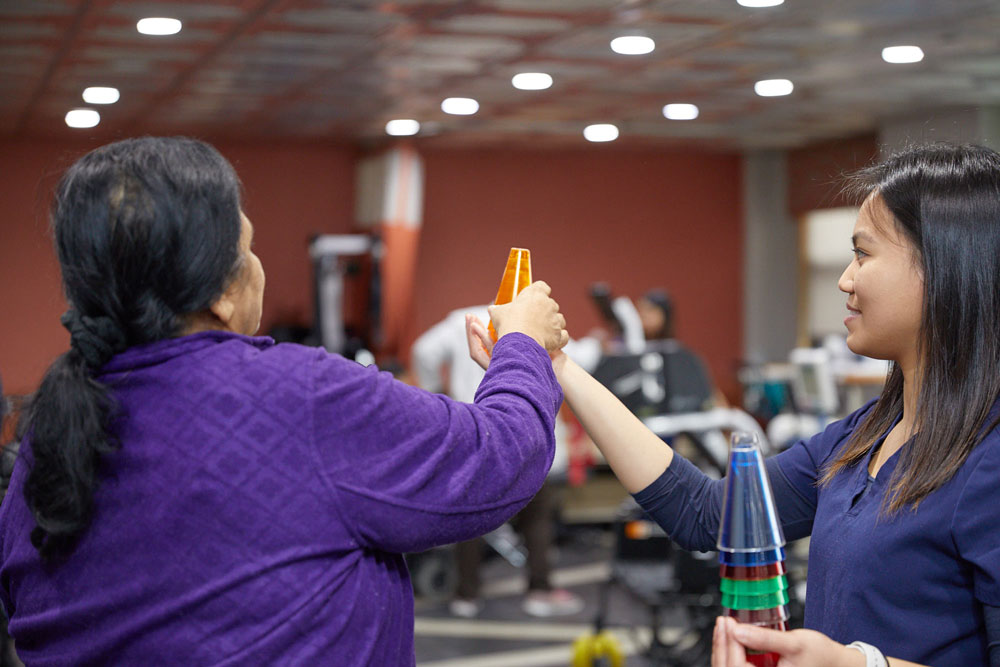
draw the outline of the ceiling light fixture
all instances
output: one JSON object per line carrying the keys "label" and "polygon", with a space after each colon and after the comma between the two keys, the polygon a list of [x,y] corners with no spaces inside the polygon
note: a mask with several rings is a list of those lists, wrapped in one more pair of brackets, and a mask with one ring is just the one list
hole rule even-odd
{"label": "ceiling light fixture", "polygon": [[451,97],[445,99],[441,104],[441,109],[446,113],[454,115],[473,115],[479,110],[479,104],[475,99],[456,97]]}
{"label": "ceiling light fixture", "polygon": [[613,39],[610,43],[610,47],[614,52],[625,55],[641,55],[649,53],[653,51],[655,47],[655,43],[650,37],[635,35],[624,36]]}
{"label": "ceiling light fixture", "polygon": [[71,110],[66,114],[65,119],[67,126],[74,128],[89,128],[94,127],[100,123],[100,115],[96,110],[83,108],[79,108]]}
{"label": "ceiling light fixture", "polygon": [[120,94],[117,88],[111,87],[88,87],[83,91],[82,96],[83,100],[90,104],[112,104],[116,102],[120,99]]}
{"label": "ceiling light fixture", "polygon": [[619,135],[619,130],[614,124],[594,124],[586,127],[583,132],[584,136],[588,141],[595,142],[608,142],[617,139]]}
{"label": "ceiling light fixture", "polygon": [[410,136],[415,135],[419,132],[420,124],[418,121],[411,119],[395,119],[387,122],[385,127],[385,131],[388,135],[395,136]]}
{"label": "ceiling light fixture", "polygon": [[158,36],[171,35],[178,33],[182,27],[181,21],[172,18],[158,17],[141,18],[136,24],[137,30],[142,34]]}
{"label": "ceiling light fixture", "polygon": [[758,80],[754,85],[754,90],[760,96],[769,97],[782,96],[790,94],[794,88],[793,84],[790,80],[784,79]]}
{"label": "ceiling light fixture", "polygon": [[738,4],[745,7],[756,8],[771,7],[780,5],[784,3],[784,0],[737,0]]}
{"label": "ceiling light fixture", "polygon": [[553,83],[552,77],[548,73],[533,72],[517,73],[512,79],[512,85],[516,88],[522,90],[542,90],[550,88]]}
{"label": "ceiling light fixture", "polygon": [[673,120],[692,120],[697,118],[699,114],[699,110],[697,106],[693,104],[681,103],[672,103],[664,106],[662,112],[665,118]]}
{"label": "ceiling light fixture", "polygon": [[882,57],[885,62],[895,64],[900,64],[920,62],[924,57],[924,53],[920,47],[911,45],[905,46],[895,46],[887,47],[882,50]]}

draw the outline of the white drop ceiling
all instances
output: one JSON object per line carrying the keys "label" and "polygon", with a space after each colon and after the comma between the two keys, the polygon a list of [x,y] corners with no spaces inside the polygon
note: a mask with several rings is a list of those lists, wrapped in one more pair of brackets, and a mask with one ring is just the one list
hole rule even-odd
{"label": "white drop ceiling", "polygon": [[[748,9],[731,0],[326,0],[237,0],[137,2],[102,0],[0,0],[0,134],[22,136],[120,136],[141,133],[172,133],[276,139],[363,141],[384,137],[385,122],[396,117],[420,120],[424,141],[468,145],[581,143],[584,125],[614,122],[627,142],[691,144],[726,148],[795,146],[874,131],[885,122],[951,109],[1000,105],[1000,0],[788,0],[778,8]],[[96,85],[120,88],[121,102],[100,108],[102,123],[92,130],[70,130],[62,120],[68,109],[83,106],[82,89]],[[609,40],[623,34],[644,34],[656,40],[656,49],[646,56],[623,56],[610,51]],[[135,21],[148,15],[179,18],[185,26],[177,36],[149,37],[136,32]],[[921,63],[891,66],[880,59],[883,46],[918,44],[927,55]],[[551,73],[555,85],[544,91],[514,90],[510,77],[524,70]],[[796,88],[789,97],[761,98],[752,91],[755,80],[789,78]],[[449,116],[440,110],[440,101],[449,96],[474,97],[481,108],[475,116]],[[702,114],[694,121],[667,121],[660,109],[671,101],[698,104]]]}

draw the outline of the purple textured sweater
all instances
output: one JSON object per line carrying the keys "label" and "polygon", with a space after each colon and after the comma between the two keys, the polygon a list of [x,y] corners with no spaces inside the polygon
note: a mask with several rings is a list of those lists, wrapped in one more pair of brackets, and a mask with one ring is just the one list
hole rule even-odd
{"label": "purple textured sweater", "polygon": [[106,458],[93,521],[66,562],[53,568],[44,568],[28,538],[33,522],[22,495],[27,462],[21,457],[0,512],[0,593],[20,655],[30,665],[140,664],[149,665],[343,664],[388,666],[413,664],[413,597],[402,555],[486,533],[519,511],[542,485],[553,456],[553,422],[562,397],[545,350],[523,334],[504,335],[495,348],[492,363],[473,404],[460,403],[398,382],[389,375],[317,349],[212,331],[133,348],[113,358],[100,375],[124,408],[120,450]]}

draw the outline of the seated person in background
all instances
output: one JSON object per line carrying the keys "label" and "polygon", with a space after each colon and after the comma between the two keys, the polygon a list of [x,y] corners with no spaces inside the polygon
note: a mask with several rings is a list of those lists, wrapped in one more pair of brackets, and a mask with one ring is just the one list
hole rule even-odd
{"label": "seated person in background", "polygon": [[666,291],[659,289],[650,289],[636,303],[636,307],[647,343],[675,338],[673,312],[673,302]]}
{"label": "seated person in background", "polygon": [[[551,583],[551,552],[558,487],[565,477],[568,461],[565,424],[557,417],[555,429],[556,445],[555,454],[549,476],[538,493],[514,519],[513,524],[522,535],[527,553],[528,585],[522,607],[527,614],[543,617],[575,614],[583,608],[582,600],[567,590],[554,588]],[[466,316],[470,314],[485,321],[489,319],[488,307],[481,305],[454,310],[420,336],[413,345],[411,358],[412,369],[419,386],[429,391],[442,392],[459,401],[472,402],[484,377],[484,371],[469,356],[465,328]],[[477,539],[456,543],[455,552],[458,574],[458,590],[450,605],[453,614],[467,618],[477,616],[481,610],[479,573],[484,547],[483,540]],[[590,369],[600,355],[600,342],[586,338],[578,341],[570,340],[566,346],[566,352]]]}
{"label": "seated person in background", "polygon": [[[679,348],[695,355],[701,362],[701,357],[682,344],[676,337],[673,301],[668,292],[659,288],[649,290],[637,301],[636,306],[648,347],[653,349],[674,348]],[[729,401],[713,382],[711,404],[715,407],[729,407]],[[705,367],[706,375],[709,370]]]}
{"label": "seated person in background", "polygon": [[53,363],[24,414],[21,451],[0,514],[0,597],[25,664],[124,665],[171,664],[414,665],[413,596],[403,554],[482,535],[514,516],[541,488],[554,452],[554,420],[562,398],[548,355],[566,343],[565,322],[544,283],[536,282],[492,314],[500,340],[474,403],[463,403],[395,381],[390,375],[318,349],[253,337],[261,320],[264,272],[252,247],[253,227],[241,208],[240,185],[230,164],[212,147],[188,138],[144,138],[119,141],[91,151],[70,167],[57,189],[53,210],[55,241],[69,310],[61,320],[71,333],[70,349]]}
{"label": "seated person in background", "polygon": [[[997,508],[1000,461],[1000,206],[1000,154],[985,147],[938,145],[910,149],[860,173],[853,182],[863,201],[851,240],[855,256],[837,283],[846,296],[848,346],[856,353],[893,362],[881,396],[818,434],[768,459],[766,464],[786,539],[810,536],[804,628],[783,632],[718,618],[714,640],[713,667],[748,667],[746,649],[779,653],[781,667],[858,667],[889,664],[902,667],[916,663],[945,667],[1000,665],[1000,513]],[[561,353],[553,361],[567,400],[624,485],[676,542],[688,549],[714,550],[724,483],[707,477],[655,436],[600,384]],[[485,365],[488,361],[476,339],[485,339],[482,323],[470,322],[470,350]]]}

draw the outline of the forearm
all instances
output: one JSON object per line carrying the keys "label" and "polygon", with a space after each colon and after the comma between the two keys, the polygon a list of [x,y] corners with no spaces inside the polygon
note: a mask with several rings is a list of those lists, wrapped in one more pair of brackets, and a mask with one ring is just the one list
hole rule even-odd
{"label": "forearm", "polygon": [[669,446],[653,433],[606,388],[570,359],[563,355],[555,363],[555,370],[566,400],[591,438],[600,450],[618,478],[629,492],[636,493],[645,488],[659,477],[671,462],[674,453]]}

